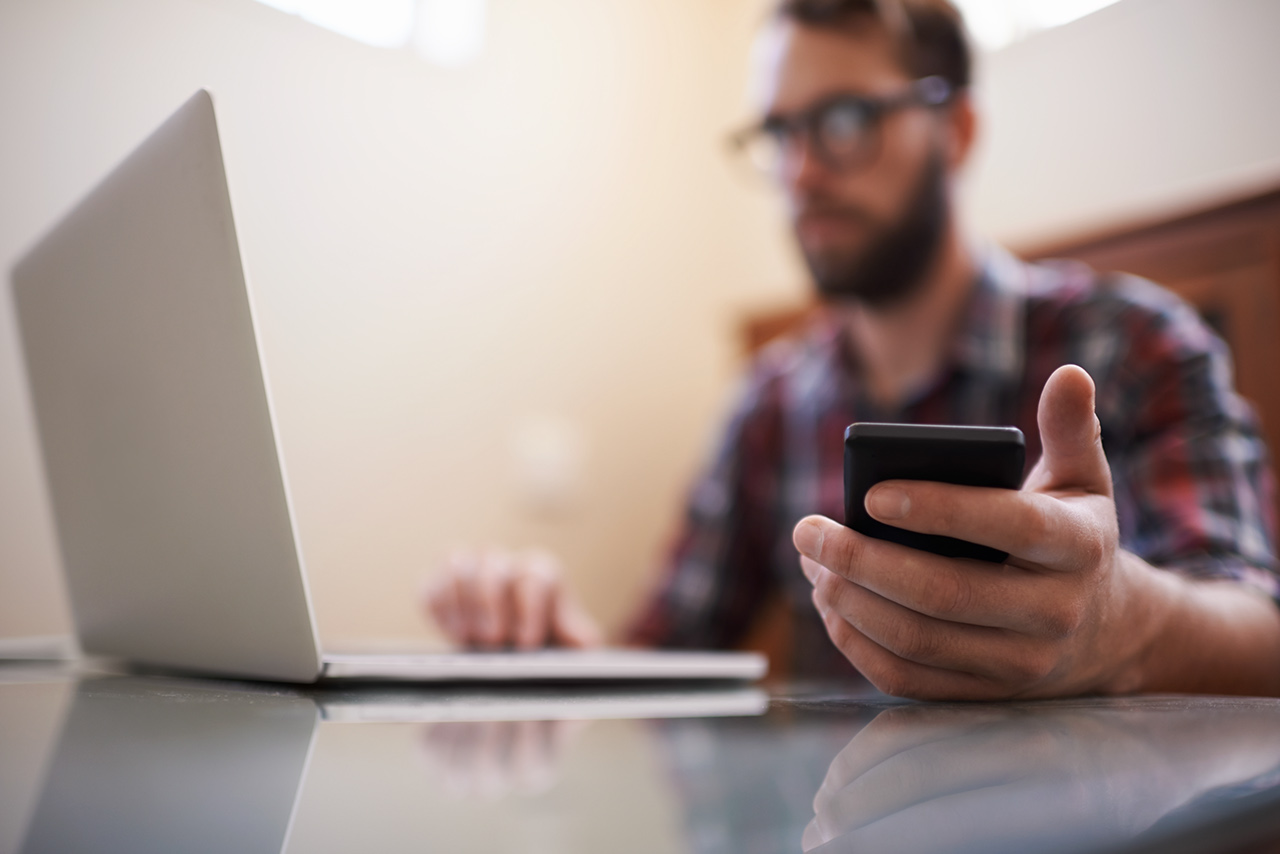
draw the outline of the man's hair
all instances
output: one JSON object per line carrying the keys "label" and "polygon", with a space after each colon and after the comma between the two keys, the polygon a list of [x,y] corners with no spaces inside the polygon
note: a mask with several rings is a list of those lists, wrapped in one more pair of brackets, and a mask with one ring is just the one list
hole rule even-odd
{"label": "man's hair", "polygon": [[869,23],[883,27],[895,42],[904,69],[916,79],[940,75],[956,90],[967,88],[971,81],[972,56],[962,17],[949,0],[780,0],[775,12],[780,19],[793,21],[807,27],[855,32]]}

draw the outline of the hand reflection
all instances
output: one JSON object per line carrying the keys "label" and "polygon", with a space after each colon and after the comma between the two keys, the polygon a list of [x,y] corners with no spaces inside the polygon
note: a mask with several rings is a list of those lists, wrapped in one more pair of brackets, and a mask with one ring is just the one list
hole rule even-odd
{"label": "hand reflection", "polygon": [[1189,708],[1175,699],[1101,703],[1088,701],[1007,706],[904,706],[887,709],[855,736],[833,762],[814,802],[815,816],[802,837],[804,851],[1006,851],[1071,849],[1130,838],[1208,789],[1250,779],[1280,765],[1280,732],[1276,731],[1274,711],[1224,701],[1222,706]]}
{"label": "hand reflection", "polygon": [[428,726],[423,733],[423,742],[429,763],[440,770],[447,787],[455,794],[497,800],[511,794],[527,796],[539,794],[550,789],[558,779],[560,763],[567,746],[590,722],[581,720],[552,720],[548,721],[517,721],[443,722]]}

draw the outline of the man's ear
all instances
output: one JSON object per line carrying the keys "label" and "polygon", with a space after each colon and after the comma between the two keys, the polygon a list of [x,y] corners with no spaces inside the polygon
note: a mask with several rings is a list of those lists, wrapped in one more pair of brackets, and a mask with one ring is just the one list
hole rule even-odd
{"label": "man's ear", "polygon": [[954,95],[952,100],[943,113],[944,129],[946,140],[946,160],[950,172],[954,173],[961,170],[967,164],[977,137],[979,120],[972,97],[967,90],[962,90]]}

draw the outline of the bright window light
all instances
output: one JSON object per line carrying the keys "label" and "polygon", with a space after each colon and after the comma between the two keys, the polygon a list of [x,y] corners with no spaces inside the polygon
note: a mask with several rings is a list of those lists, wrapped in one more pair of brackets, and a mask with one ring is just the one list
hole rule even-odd
{"label": "bright window light", "polygon": [[315,25],[368,45],[385,48],[400,48],[407,44],[413,31],[415,0],[258,0],[264,4],[285,12],[296,15]]}
{"label": "bright window light", "polygon": [[1061,25],[1085,16],[1114,3],[1119,0],[954,0],[965,16],[968,27],[979,47],[988,50],[996,50],[1041,30]]}
{"label": "bright window light", "polygon": [[485,0],[420,0],[418,21],[414,36],[414,48],[424,58],[444,66],[462,65],[476,58],[483,48],[486,22]]}
{"label": "bright window light", "polygon": [[299,17],[313,24],[374,47],[397,49],[411,46],[423,58],[442,66],[461,66],[479,57],[484,45],[486,21],[486,0],[257,0],[265,5]]}

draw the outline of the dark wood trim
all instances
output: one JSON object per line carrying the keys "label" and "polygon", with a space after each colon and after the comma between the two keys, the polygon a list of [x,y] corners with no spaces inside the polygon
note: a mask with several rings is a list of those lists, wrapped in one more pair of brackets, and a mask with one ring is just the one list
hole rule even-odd
{"label": "dark wood trim", "polygon": [[1080,242],[1053,244],[1022,255],[1031,260],[1054,257],[1079,259],[1102,271],[1117,270],[1137,274],[1162,284],[1196,306],[1232,347],[1237,389],[1255,405],[1274,459],[1280,451],[1280,189],[1272,189],[1218,207],[1173,217],[1165,221],[1122,232],[1096,236]]}
{"label": "dark wood trim", "polygon": [[1078,234],[1037,242],[1033,241],[1023,245],[1015,244],[1010,248],[1017,256],[1031,260],[1056,257],[1069,257],[1081,251],[1101,250],[1148,236],[1157,235],[1174,228],[1225,228],[1230,220],[1237,218],[1251,219],[1280,204],[1280,185],[1239,198],[1215,204],[1197,205],[1184,212],[1171,215],[1143,217],[1126,224],[1118,224],[1098,229],[1087,229]]}

